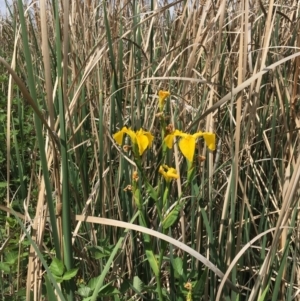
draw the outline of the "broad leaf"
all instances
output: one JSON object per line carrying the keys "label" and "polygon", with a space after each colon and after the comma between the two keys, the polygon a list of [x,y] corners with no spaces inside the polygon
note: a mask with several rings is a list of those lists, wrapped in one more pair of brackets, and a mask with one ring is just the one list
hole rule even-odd
{"label": "broad leaf", "polygon": [[175,278],[180,278],[178,277],[182,276],[183,272],[183,262],[181,258],[180,257],[176,257],[173,261],[172,259],[172,265],[175,272]]}
{"label": "broad leaf", "polygon": [[80,287],[77,292],[78,292],[78,294],[82,297],[87,297],[91,296],[91,295],[93,291],[92,289],[87,286],[83,286],[85,287]]}
{"label": "broad leaf", "polygon": [[4,272],[5,273],[9,273],[11,272],[10,267],[10,265],[4,262],[0,262],[0,270]]}
{"label": "broad leaf", "polygon": [[59,277],[63,275],[65,270],[65,269],[64,265],[62,261],[56,258],[54,258],[49,268],[50,268],[51,273],[52,271],[53,276],[57,276]]}
{"label": "broad leaf", "polygon": [[140,293],[143,289],[144,288],[144,284],[141,279],[137,276],[135,276],[133,280],[133,286],[136,290],[136,291]]}
{"label": "broad leaf", "polygon": [[70,270],[65,272],[63,276],[63,280],[70,280],[70,279],[75,277],[78,271],[78,268],[74,269],[70,269]]}

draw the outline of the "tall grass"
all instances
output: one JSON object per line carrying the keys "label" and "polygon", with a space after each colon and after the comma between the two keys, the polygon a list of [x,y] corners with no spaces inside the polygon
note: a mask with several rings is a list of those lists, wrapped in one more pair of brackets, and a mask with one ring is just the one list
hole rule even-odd
{"label": "tall grass", "polygon": [[[1,21],[0,75],[0,135],[1,139],[0,154],[1,235],[0,292],[5,300],[134,300],[291,300],[298,297],[298,267],[299,255],[298,210],[300,163],[298,153],[299,103],[299,21],[297,1],[261,1],[257,3],[244,2],[212,1],[41,1],[22,6],[22,1],[15,1]],[[199,132],[214,132],[217,138],[215,151],[210,151],[201,138],[197,143],[192,164],[182,155],[180,137],[170,150],[163,141],[170,131],[170,124],[176,129],[192,134]],[[125,126],[135,131],[142,129],[152,133],[154,140],[142,156],[137,155],[137,145],[126,135],[121,147],[113,136]],[[180,178],[167,182],[158,171],[165,164],[175,169]],[[162,110],[159,106],[159,90],[171,91]]]}

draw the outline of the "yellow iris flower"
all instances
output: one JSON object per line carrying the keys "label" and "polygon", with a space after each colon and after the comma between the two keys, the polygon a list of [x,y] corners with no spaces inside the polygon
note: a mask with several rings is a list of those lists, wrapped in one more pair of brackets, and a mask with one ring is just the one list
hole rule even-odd
{"label": "yellow iris flower", "polygon": [[154,138],[152,134],[149,132],[145,131],[141,129],[137,131],[136,132],[126,127],[123,127],[122,129],[113,135],[113,137],[118,144],[122,145],[123,138],[124,134],[127,134],[131,139],[132,143],[138,146],[139,154],[140,155],[142,155],[147,148],[151,145]]}
{"label": "yellow iris flower", "polygon": [[161,90],[158,92],[159,100],[159,107],[160,111],[162,111],[165,103],[166,98],[169,96],[170,96],[170,92]]}
{"label": "yellow iris flower", "polygon": [[164,141],[168,147],[168,148],[172,148],[174,137],[178,136],[183,138],[179,141],[179,147],[182,153],[187,159],[188,161],[192,162],[194,157],[195,150],[196,144],[196,139],[200,137],[204,138],[205,142],[210,150],[215,150],[215,134],[210,132],[198,132],[192,135],[191,134],[183,133],[182,131],[176,130],[170,134],[165,137]]}
{"label": "yellow iris flower", "polygon": [[168,165],[163,165],[159,167],[159,173],[161,173],[167,182],[169,182],[173,179],[178,179],[179,176],[178,175],[176,169],[175,169],[171,167],[166,166]]}

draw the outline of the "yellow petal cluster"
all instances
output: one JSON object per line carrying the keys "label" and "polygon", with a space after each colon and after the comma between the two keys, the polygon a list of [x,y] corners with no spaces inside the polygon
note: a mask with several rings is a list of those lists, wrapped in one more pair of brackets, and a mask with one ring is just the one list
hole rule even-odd
{"label": "yellow petal cluster", "polygon": [[158,92],[159,100],[159,105],[160,111],[162,111],[165,103],[166,98],[170,96],[170,92],[161,90]]}
{"label": "yellow petal cluster", "polygon": [[170,134],[165,137],[164,141],[168,147],[168,148],[172,148],[174,137],[178,136],[182,137],[179,142],[179,147],[182,153],[187,159],[188,161],[192,162],[194,157],[195,150],[196,144],[196,139],[200,137],[203,137],[207,146],[211,151],[215,150],[215,134],[210,132],[198,132],[192,135],[191,134],[183,133],[182,131],[176,130]]}
{"label": "yellow petal cluster", "polygon": [[178,179],[179,176],[178,175],[176,169],[175,169],[171,167],[166,166],[168,165],[163,165],[159,167],[159,173],[161,173],[167,182],[169,182],[173,179]]}
{"label": "yellow petal cluster", "polygon": [[135,132],[129,128],[125,127],[122,128],[122,129],[113,135],[113,137],[118,144],[122,145],[123,138],[124,134],[127,134],[131,139],[132,143],[138,146],[139,154],[140,155],[142,155],[147,148],[150,147],[154,138],[152,134],[149,132],[145,131],[141,129]]}

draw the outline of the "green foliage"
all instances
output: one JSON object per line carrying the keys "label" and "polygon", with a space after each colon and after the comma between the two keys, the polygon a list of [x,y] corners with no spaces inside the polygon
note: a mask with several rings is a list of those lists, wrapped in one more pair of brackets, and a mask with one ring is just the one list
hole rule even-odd
{"label": "green foliage", "polygon": [[111,246],[106,246],[102,247],[98,246],[93,246],[87,247],[87,249],[90,253],[92,257],[98,260],[103,258],[108,257],[110,256],[112,251],[115,246],[113,245],[109,245]]}
{"label": "green foliage", "polygon": [[[22,105],[22,99],[19,97],[12,98],[11,107],[11,121],[10,136],[9,138],[11,142],[10,151],[10,165],[11,169],[10,180],[10,189],[13,191],[17,191],[17,196],[22,200],[25,196],[25,192],[23,188],[19,189],[20,185],[22,187],[26,186],[33,167],[31,159],[34,153],[35,143],[34,126],[31,107]],[[6,188],[3,184],[7,182],[7,149],[6,147],[8,138],[7,135],[7,120],[8,104],[7,100],[8,86],[8,78],[5,74],[0,77],[0,85],[6,88],[0,91],[0,141],[4,143],[0,143],[0,180],[2,184],[0,186],[0,196],[2,200],[5,196]],[[14,85],[13,90],[16,94],[18,96],[19,92],[16,85]]]}
{"label": "green foliage", "polygon": [[162,225],[164,229],[165,230],[169,229],[178,219],[180,211],[184,206],[184,204],[182,203],[178,203],[167,215],[162,222]]}
{"label": "green foliage", "polygon": [[[92,300],[92,295],[96,287],[96,284],[98,280],[98,277],[94,278],[93,278],[87,283],[89,284],[85,285],[81,284],[77,292],[79,296],[84,297],[82,300],[87,301]],[[97,296],[97,300],[101,298],[102,297],[114,296],[115,295],[120,294],[120,291],[114,287],[111,283],[108,283],[99,290]]]}
{"label": "green foliage", "polygon": [[62,261],[56,258],[53,258],[52,262],[49,268],[53,276],[57,283],[60,283],[64,281],[65,280],[69,280],[75,277],[78,271],[78,268],[74,269],[67,270]]}

